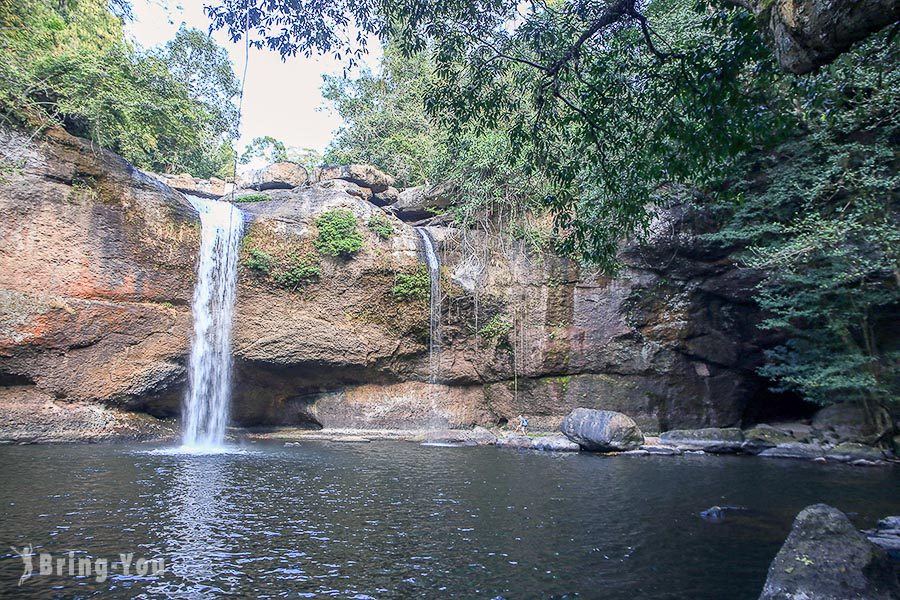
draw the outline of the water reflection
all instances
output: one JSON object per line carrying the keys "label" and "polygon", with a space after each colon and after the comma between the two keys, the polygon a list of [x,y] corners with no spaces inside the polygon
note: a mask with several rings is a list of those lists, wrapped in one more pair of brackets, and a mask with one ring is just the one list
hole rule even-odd
{"label": "water reflection", "polygon": [[173,458],[168,475],[169,487],[166,494],[161,521],[162,531],[161,536],[165,549],[167,574],[158,586],[149,588],[150,593],[180,596],[205,597],[233,591],[243,575],[230,559],[236,551],[230,530],[237,520],[239,507],[229,504],[225,491],[233,462],[225,456],[184,456]]}
{"label": "water reflection", "polygon": [[[104,446],[0,447],[0,480],[14,485],[0,485],[0,541],[60,553],[75,549],[93,557],[116,557],[120,551],[165,560],[167,573],[155,578],[118,575],[101,584],[90,578],[36,577],[17,587],[23,561],[0,553],[0,597],[199,598],[225,596],[268,598],[300,595],[392,598],[596,596],[601,589],[606,600],[669,600],[673,598],[751,600],[758,597],[768,567],[800,508],[821,501],[853,513],[858,527],[872,526],[877,518],[896,513],[900,469],[872,469],[723,457],[607,457],[507,451],[493,448],[447,448],[400,443],[344,444],[310,443],[288,448],[260,444],[243,453],[197,456]],[[700,519],[699,512],[716,504],[747,508],[716,524]]]}

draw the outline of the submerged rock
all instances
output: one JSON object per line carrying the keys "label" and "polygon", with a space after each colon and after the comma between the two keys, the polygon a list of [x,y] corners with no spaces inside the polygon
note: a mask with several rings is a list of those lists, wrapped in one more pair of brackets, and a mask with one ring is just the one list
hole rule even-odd
{"label": "submerged rock", "polygon": [[665,432],[660,435],[660,444],[677,447],[683,450],[701,450],[712,453],[735,453],[741,450],[743,435],[740,429],[734,428],[705,428],[692,430],[673,430]]}
{"label": "submerged rock", "polygon": [[580,446],[576,443],[570,440],[563,435],[551,435],[534,438],[531,443],[531,447],[536,450],[563,452],[576,452],[580,450]]}
{"label": "submerged rock", "polygon": [[726,513],[730,511],[747,510],[743,507],[737,506],[720,506],[716,505],[700,512],[701,519],[710,522],[716,523],[724,521],[726,517]]}
{"label": "submerged rock", "polygon": [[850,599],[885,600],[898,597],[900,593],[896,572],[886,552],[871,542],[853,526],[845,514],[833,507],[823,504],[806,507],[796,518],[789,536],[771,564],[760,600],[846,600]]}
{"label": "submerged rock", "polygon": [[763,424],[754,427],[743,432],[744,441],[741,446],[742,451],[753,454],[757,454],[762,451],[769,448],[775,447],[780,444],[784,444],[793,443],[798,441],[787,432],[781,429],[768,425]]}
{"label": "submerged rock", "polygon": [[824,449],[817,444],[795,443],[789,443],[785,444],[781,444],[773,448],[766,449],[758,454],[762,457],[773,458],[813,459],[824,458]]}
{"label": "submerged rock", "polygon": [[834,447],[826,453],[826,459],[842,462],[853,462],[858,460],[875,461],[880,461],[884,459],[883,452],[879,449],[861,444],[849,442],[844,442]]}
{"label": "submerged rock", "polygon": [[584,449],[590,451],[610,452],[636,450],[643,444],[644,438],[642,432],[633,420],[625,414],[612,411],[576,408],[563,420],[560,429],[564,435]]}
{"label": "submerged rock", "polygon": [[532,447],[532,441],[530,437],[519,435],[507,435],[509,436],[499,437],[494,445],[500,447],[515,448],[519,449],[530,448]]}
{"label": "submerged rock", "polygon": [[651,455],[658,455],[673,456],[682,454],[681,450],[675,447],[656,445],[643,445],[640,449]]}

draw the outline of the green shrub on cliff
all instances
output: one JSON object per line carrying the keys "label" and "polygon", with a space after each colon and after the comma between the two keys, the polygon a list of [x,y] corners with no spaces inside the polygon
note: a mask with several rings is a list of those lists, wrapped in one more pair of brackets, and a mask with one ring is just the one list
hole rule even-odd
{"label": "green shrub on cliff", "polygon": [[368,228],[376,234],[381,239],[388,239],[394,234],[394,227],[390,220],[386,215],[379,213],[375,213],[370,218],[368,222]]}
{"label": "green shrub on cliff", "polygon": [[252,248],[248,251],[250,257],[246,259],[243,264],[250,269],[266,275],[270,273],[275,262],[274,258],[269,254],[256,248]]}
{"label": "green shrub on cliff", "polygon": [[490,318],[479,331],[479,335],[486,340],[501,340],[506,338],[512,330],[512,323],[506,315],[498,314]]}
{"label": "green shrub on cliff", "polygon": [[340,256],[347,257],[359,251],[363,245],[363,238],[358,229],[358,222],[356,216],[348,209],[334,209],[322,213],[315,221],[318,232],[314,245],[322,254],[330,256]]}
{"label": "green shrub on cliff", "polygon": [[258,202],[267,201],[271,199],[267,194],[261,193],[253,193],[240,196],[236,196],[233,201],[241,203],[251,203]]}
{"label": "green shrub on cliff", "polygon": [[296,291],[303,286],[317,279],[321,273],[320,267],[316,263],[316,256],[312,253],[308,253],[302,256],[294,254],[289,256],[289,263],[287,267],[274,274],[274,280],[278,286],[291,291]]}
{"label": "green shrub on cliff", "polygon": [[406,301],[418,301],[428,299],[430,292],[430,277],[429,272],[426,266],[420,264],[412,272],[403,272],[395,274],[395,281],[391,291],[392,296],[396,299]]}
{"label": "green shrub on cliff", "polygon": [[318,279],[321,273],[316,254],[312,251],[301,255],[290,253],[285,260],[280,260],[268,253],[257,248],[249,248],[248,257],[243,261],[243,265],[273,283],[278,287],[292,291],[297,291],[304,286]]}

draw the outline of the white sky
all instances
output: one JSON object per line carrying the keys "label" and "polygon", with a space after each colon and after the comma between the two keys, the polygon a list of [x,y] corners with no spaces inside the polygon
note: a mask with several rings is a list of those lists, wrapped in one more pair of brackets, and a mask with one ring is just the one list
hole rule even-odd
{"label": "white sky", "polygon": [[[307,59],[301,56],[289,58],[284,63],[276,52],[251,48],[244,94],[239,153],[253,137],[270,135],[284,142],[289,146],[314,148],[322,152],[342,120],[334,111],[326,109],[320,91],[323,74],[342,74],[342,66],[328,56]],[[158,46],[173,38],[181,24],[207,31],[210,23],[203,11],[205,0],[133,0],[134,21],[125,28],[135,41],[145,47]],[[229,52],[238,79],[242,75],[244,63],[244,43],[232,44],[224,30],[213,33],[214,39]],[[377,44],[370,44],[371,53],[366,59],[367,63],[374,66],[380,53]]]}

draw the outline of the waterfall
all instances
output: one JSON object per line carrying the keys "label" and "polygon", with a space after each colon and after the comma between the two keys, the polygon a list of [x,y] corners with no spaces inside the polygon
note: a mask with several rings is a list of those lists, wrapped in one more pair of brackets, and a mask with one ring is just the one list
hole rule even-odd
{"label": "waterfall", "polygon": [[430,308],[429,331],[429,383],[437,383],[439,378],[441,343],[441,317],[440,313],[441,303],[440,270],[440,261],[434,247],[433,241],[425,228],[420,227],[415,229],[422,239],[424,252],[430,276]]}
{"label": "waterfall", "polygon": [[218,447],[223,443],[230,403],[232,362],[231,355],[231,341],[232,319],[235,301],[239,246],[243,228],[243,215],[238,208],[229,203],[187,195],[189,201],[199,213],[201,224],[201,241],[198,274],[192,305],[194,328],[189,366],[189,387],[183,405],[183,444],[188,447]]}

